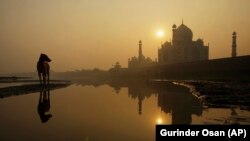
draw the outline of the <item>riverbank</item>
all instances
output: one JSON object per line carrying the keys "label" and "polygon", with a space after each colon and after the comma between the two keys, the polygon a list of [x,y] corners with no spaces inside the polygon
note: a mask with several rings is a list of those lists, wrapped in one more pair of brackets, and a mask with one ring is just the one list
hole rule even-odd
{"label": "riverbank", "polygon": [[59,83],[52,83],[48,86],[42,86],[39,84],[38,83],[34,84],[35,83],[29,84],[25,84],[16,86],[12,86],[1,88],[0,89],[0,98],[6,98],[6,97],[22,95],[27,94],[38,92],[40,92],[45,89],[50,90],[58,89],[66,87],[70,85],[70,83],[68,82],[64,82]]}
{"label": "riverbank", "polygon": [[192,80],[180,81],[179,80],[173,82],[174,84],[181,85],[185,86],[189,88],[191,93],[196,96],[203,102],[204,106],[212,107],[217,108],[238,108],[246,110],[250,110],[250,82],[230,82],[226,81],[224,82],[204,81],[190,81]]}

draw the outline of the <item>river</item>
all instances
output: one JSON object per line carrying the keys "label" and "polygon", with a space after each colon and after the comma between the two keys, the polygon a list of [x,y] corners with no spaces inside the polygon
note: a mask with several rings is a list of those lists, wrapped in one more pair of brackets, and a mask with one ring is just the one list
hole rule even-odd
{"label": "river", "polygon": [[145,83],[136,82],[136,83],[123,84],[111,83],[113,84],[91,85],[76,83],[64,88],[53,90],[45,89],[40,92],[17,96],[13,96],[0,99],[0,141],[18,140],[55,141],[53,140],[96,141],[151,141],[155,140],[155,124],[226,124],[230,123],[237,124],[250,124],[249,119],[250,115],[249,111],[236,108],[218,108],[204,107],[197,97],[194,96],[190,93],[188,88],[170,83],[158,86],[152,86]]}

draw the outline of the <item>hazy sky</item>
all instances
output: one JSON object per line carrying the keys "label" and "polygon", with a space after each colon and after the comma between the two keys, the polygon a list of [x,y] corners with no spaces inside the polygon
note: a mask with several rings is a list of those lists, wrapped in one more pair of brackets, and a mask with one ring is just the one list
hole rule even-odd
{"label": "hazy sky", "polygon": [[[161,41],[171,40],[172,32],[172,24],[180,25],[183,18],[185,24],[193,31],[194,36],[193,41],[200,37],[204,39],[205,44],[210,43],[209,58],[211,59],[216,58],[229,57],[231,53],[232,32],[235,31],[239,34],[237,40],[238,46],[237,51],[238,55],[250,55],[250,49],[249,43],[250,39],[250,0],[0,0],[0,73],[23,72],[27,72],[36,71],[36,63],[41,52],[48,54],[52,60],[51,65],[51,69],[55,71],[64,71],[80,69],[90,69],[95,68],[108,69],[118,60],[123,67],[127,67],[127,59],[138,54],[138,41],[142,39],[143,47],[143,54],[153,59],[157,58],[157,50],[160,45]],[[155,32],[159,29],[164,30],[165,36],[161,39],[156,37]]]}

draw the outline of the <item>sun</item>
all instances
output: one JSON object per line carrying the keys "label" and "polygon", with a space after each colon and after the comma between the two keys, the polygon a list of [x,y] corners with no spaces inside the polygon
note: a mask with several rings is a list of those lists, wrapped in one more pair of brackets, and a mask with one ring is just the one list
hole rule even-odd
{"label": "sun", "polygon": [[159,37],[159,38],[164,36],[164,31],[162,30],[158,30],[156,33],[157,37]]}
{"label": "sun", "polygon": [[162,122],[163,122],[161,118],[158,118],[156,121],[157,124],[162,124]]}

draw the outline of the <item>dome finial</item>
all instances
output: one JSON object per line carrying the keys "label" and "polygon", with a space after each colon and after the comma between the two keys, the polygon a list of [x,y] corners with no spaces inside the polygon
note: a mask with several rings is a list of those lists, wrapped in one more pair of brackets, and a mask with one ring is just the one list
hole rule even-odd
{"label": "dome finial", "polygon": [[182,25],[183,23],[183,17],[182,19]]}

